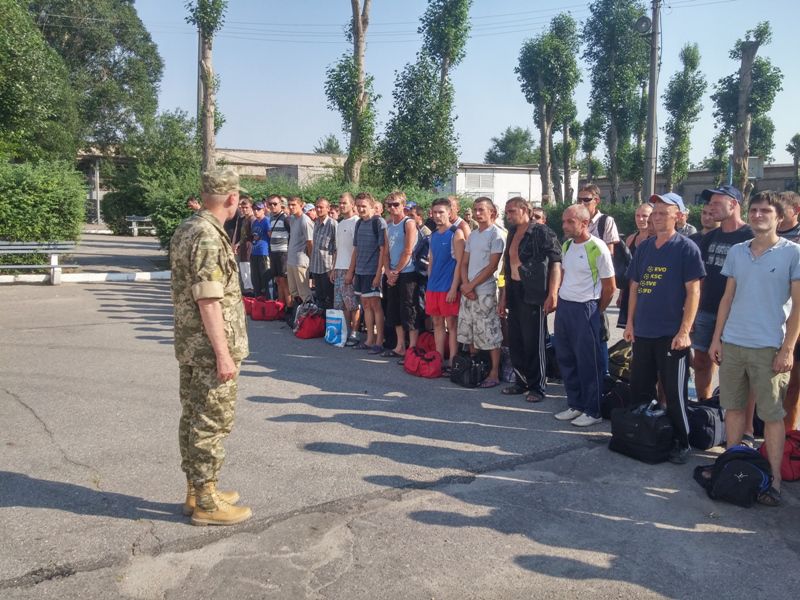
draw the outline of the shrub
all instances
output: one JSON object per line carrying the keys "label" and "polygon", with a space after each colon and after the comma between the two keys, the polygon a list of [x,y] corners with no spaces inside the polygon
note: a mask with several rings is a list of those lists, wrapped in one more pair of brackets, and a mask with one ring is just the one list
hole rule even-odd
{"label": "shrub", "polygon": [[[42,161],[38,163],[10,164],[0,162],[0,239],[11,241],[39,242],[46,241],[74,241],[79,239],[85,217],[86,190],[84,176],[73,168],[71,163]],[[48,259],[43,255],[12,255],[2,259],[12,264],[43,263]]]}
{"label": "shrub", "polygon": [[183,197],[164,199],[160,202],[151,213],[151,218],[161,245],[163,249],[168,249],[171,238],[175,230],[180,223],[191,215],[192,211],[186,207],[186,196],[181,196]]}
{"label": "shrub", "polygon": [[101,204],[101,211],[103,220],[115,235],[127,235],[131,232],[125,219],[128,216],[137,215],[142,216],[148,213],[143,197],[125,191],[123,192],[109,192],[103,198]]}

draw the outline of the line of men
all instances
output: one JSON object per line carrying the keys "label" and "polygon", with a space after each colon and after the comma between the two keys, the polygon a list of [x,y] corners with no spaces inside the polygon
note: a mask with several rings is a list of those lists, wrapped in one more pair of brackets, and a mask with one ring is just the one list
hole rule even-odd
{"label": "line of men", "polygon": [[[400,192],[393,192],[382,203],[366,193],[340,195],[337,219],[332,218],[329,201],[321,197],[314,206],[297,197],[270,196],[248,215],[249,199],[236,200],[240,212],[228,230],[241,262],[247,251],[254,292],[283,299],[290,308],[315,294],[318,302],[344,311],[351,325],[347,346],[402,360],[407,348],[413,346],[426,316],[431,318],[437,351],[454,357],[459,343],[468,345],[471,352],[489,351],[492,369],[481,387],[499,386],[500,347],[504,339],[503,324],[517,381],[501,391],[536,403],[546,399],[545,346],[548,314],[555,311],[555,349],[567,395],[567,408],[555,417],[583,428],[600,422],[599,398],[608,363],[604,312],[615,293],[614,251],[621,242],[614,219],[599,212],[600,191],[590,184],[579,191],[577,203],[565,210],[561,218],[566,239],[562,246],[545,222],[545,214],[518,196],[505,205],[506,230],[497,221],[498,210],[489,198],[476,198],[470,217],[475,228],[459,216],[455,198],[436,199],[427,218]],[[774,474],[779,472],[784,426],[784,398],[800,323],[795,281],[800,280],[800,247],[777,234],[798,233],[796,196],[779,197],[769,191],[752,197],[749,208],[752,235],[740,240],[727,234],[742,233],[741,194],[729,185],[705,191],[710,216],[720,227],[705,226],[698,245],[684,235],[696,233],[684,226],[686,210],[680,197],[671,193],[652,196],[647,235],[633,245],[634,255],[626,272],[628,300],[624,337],[633,343],[632,394],[643,403],[661,394],[676,432],[671,461],[683,464],[688,456],[687,390],[692,344],[699,396],[708,397],[711,376],[702,371],[720,365],[722,403],[728,410],[728,443],[746,441],[754,404],[765,423],[765,439]],[[762,502],[780,503],[780,479],[779,474]],[[384,323],[397,334],[394,347],[384,348]],[[796,400],[787,399],[788,421],[796,420]],[[697,308],[705,306],[714,320],[711,327]],[[357,334],[360,317],[365,323],[366,337]],[[505,285],[497,286],[501,269]]]}

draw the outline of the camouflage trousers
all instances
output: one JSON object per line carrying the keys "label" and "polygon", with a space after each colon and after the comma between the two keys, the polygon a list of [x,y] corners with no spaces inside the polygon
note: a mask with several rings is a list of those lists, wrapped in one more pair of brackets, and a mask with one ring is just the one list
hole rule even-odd
{"label": "camouflage trousers", "polygon": [[179,426],[179,443],[181,455],[181,468],[186,473],[188,481],[199,484],[209,481],[216,481],[225,457],[225,452],[222,441],[230,432],[233,425],[238,385],[238,377],[221,384],[217,378],[216,368],[199,367],[180,365],[180,398],[182,410]]}

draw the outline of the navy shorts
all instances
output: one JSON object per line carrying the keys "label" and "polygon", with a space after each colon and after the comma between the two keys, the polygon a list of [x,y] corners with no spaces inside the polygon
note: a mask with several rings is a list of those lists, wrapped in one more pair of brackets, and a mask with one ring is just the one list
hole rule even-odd
{"label": "navy shorts", "polygon": [[692,348],[707,353],[712,341],[716,323],[716,314],[705,311],[698,311],[694,323],[690,336],[692,343]]}

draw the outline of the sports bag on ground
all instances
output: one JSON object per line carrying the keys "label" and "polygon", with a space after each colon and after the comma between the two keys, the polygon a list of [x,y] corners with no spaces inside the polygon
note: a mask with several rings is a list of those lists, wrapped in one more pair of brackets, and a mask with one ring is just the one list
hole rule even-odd
{"label": "sports bag on ground", "polygon": [[603,419],[610,419],[612,414],[615,409],[624,409],[632,406],[632,397],[629,384],[623,381],[617,381],[609,390],[601,395],[600,404],[600,411]]}
{"label": "sports bag on ground", "polygon": [[252,307],[256,298],[245,296],[244,295],[242,299],[246,315],[251,317],[252,311]]}
{"label": "sports bag on ground", "polygon": [[318,313],[314,314],[303,314],[297,321],[297,327],[295,331],[295,337],[302,339],[306,339],[321,338],[325,336],[325,330],[326,326],[325,317],[321,314]]}
{"label": "sports bag on ground", "polygon": [[609,356],[609,373],[616,379],[626,381],[630,381],[630,369],[632,357],[632,344],[623,339],[610,346],[608,350]]}
{"label": "sports bag on ground", "polygon": [[[800,480],[800,431],[791,431],[786,434],[783,456],[781,464],[781,479],[784,481],[795,481]],[[759,449],[760,454],[767,459],[766,450],[766,445],[764,443]]]}
{"label": "sports bag on ground", "polygon": [[[325,315],[323,310],[315,303],[311,299],[301,304],[295,308],[293,316],[293,324],[292,322],[293,329],[296,333],[302,317],[309,315]],[[324,325],[324,316],[323,316],[322,320]]]}
{"label": "sports bag on ground", "polygon": [[442,357],[438,352],[434,351],[427,352],[418,347],[412,347],[407,350],[404,357],[403,366],[405,371],[410,374],[418,377],[431,378],[437,378],[441,376],[442,372]]}
{"label": "sports bag on ground", "polygon": [[765,458],[760,455],[758,451],[743,445],[738,445],[730,448],[718,457],[713,465],[695,467],[694,478],[706,491],[709,497],[716,500],[721,500],[745,507],[750,507],[755,503],[759,495],[769,489],[773,479],[769,464]]}
{"label": "sports bag on ground", "polygon": [[485,357],[480,355],[472,356],[468,354],[459,354],[453,358],[451,366],[450,377],[451,382],[463,387],[474,388],[478,386],[486,377],[490,370],[490,364]]}
{"label": "sports bag on ground", "polygon": [[705,450],[717,446],[722,446],[726,439],[725,412],[720,406],[718,397],[700,402],[691,402],[687,404],[687,416],[689,427],[688,441],[691,447],[701,450]]}
{"label": "sports bag on ground", "polygon": [[653,408],[653,402],[649,405],[641,405],[630,408],[612,410],[611,418],[612,437],[609,443],[609,449],[647,463],[654,464],[666,461],[673,446],[673,428],[669,419],[663,410]]}
{"label": "sports bag on ground", "polygon": [[271,321],[284,318],[284,303],[279,301],[269,300],[262,298],[258,298],[254,300],[251,309],[251,317],[253,320],[264,321]]}

